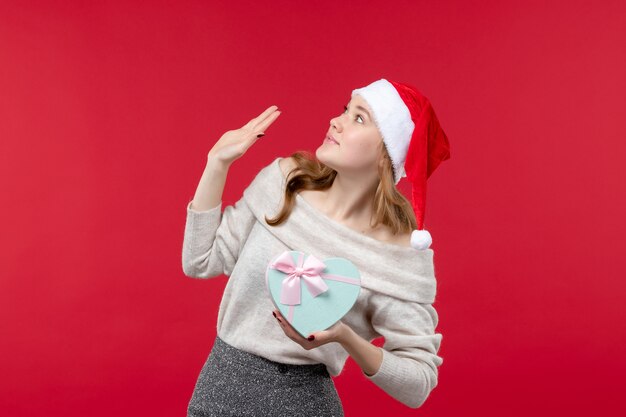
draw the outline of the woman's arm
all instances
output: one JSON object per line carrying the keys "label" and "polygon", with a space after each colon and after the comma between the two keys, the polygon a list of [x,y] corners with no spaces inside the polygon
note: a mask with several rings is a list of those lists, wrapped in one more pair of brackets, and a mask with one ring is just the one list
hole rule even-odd
{"label": "woman's arm", "polygon": [[221,202],[227,175],[229,169],[229,165],[208,156],[206,165],[195,192],[190,208],[197,211],[204,211],[215,207]]}
{"label": "woman's arm", "polygon": [[257,117],[252,119],[239,129],[231,130],[223,134],[207,155],[207,162],[193,198],[187,205],[187,218],[183,242],[182,265],[185,275],[197,278],[207,278],[223,274],[230,275],[254,222],[254,216],[242,197],[234,206],[227,206],[222,214],[221,202],[228,171],[232,163],[243,155],[258,139],[280,114],[276,106],[270,106]]}
{"label": "woman's arm", "polygon": [[182,258],[182,268],[185,275],[194,278],[209,278],[224,275],[230,276],[234,268],[245,243],[255,222],[255,218],[243,197],[233,205],[227,205],[222,212],[222,205],[221,200],[215,207],[202,211],[197,211],[191,207],[191,200],[187,205],[187,216],[183,241]]}
{"label": "woman's arm", "polygon": [[187,216],[183,241],[182,260],[182,268],[185,275],[194,278],[210,278],[224,274],[229,275],[234,267],[240,251],[253,223],[253,216],[244,201],[239,201],[233,206],[227,206],[222,213],[222,198],[229,165],[209,156],[194,197],[187,205]]}
{"label": "woman's arm", "polygon": [[380,368],[383,358],[383,353],[381,349],[366,340],[360,336],[349,326],[345,326],[345,330],[338,341],[367,376],[371,376],[377,373]]}
{"label": "woman's arm", "polygon": [[435,332],[438,321],[438,315],[432,304],[427,304],[405,301],[378,294],[369,299],[373,308],[372,325],[376,332],[384,337],[385,341],[382,349],[375,346],[358,336],[352,330],[343,332],[346,337],[340,342],[362,369],[365,376],[392,397],[411,408],[417,408],[421,406],[438,383],[438,368],[444,360],[438,354],[443,335]]}

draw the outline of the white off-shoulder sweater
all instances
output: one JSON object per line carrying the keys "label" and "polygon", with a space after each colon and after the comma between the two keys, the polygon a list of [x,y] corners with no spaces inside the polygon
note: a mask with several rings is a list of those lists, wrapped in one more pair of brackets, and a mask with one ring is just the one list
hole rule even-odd
{"label": "white off-shoulder sweater", "polygon": [[367,341],[384,336],[382,364],[375,375],[362,374],[392,397],[411,408],[420,407],[437,384],[439,367],[444,359],[438,355],[442,335],[435,332],[439,317],[433,306],[436,290],[432,249],[421,250],[381,241],[362,234],[326,216],[297,194],[292,213],[286,222],[273,228],[264,221],[264,216],[273,217],[282,206],[286,179],[279,165],[280,156],[260,171],[244,191],[241,199],[221,210],[222,204],[204,211],[193,210],[188,201],[182,253],[182,268],[186,276],[203,279],[225,275],[229,277],[218,312],[217,333],[220,338],[235,347],[277,362],[292,364],[307,364],[324,363],[331,376],[339,376],[349,353],[338,343],[329,343],[307,351],[286,336],[272,314],[274,307],[265,286],[265,271],[271,259],[286,250],[296,250],[311,254],[322,260],[328,257],[343,257],[352,261],[360,271],[362,288],[355,305],[341,320]]}

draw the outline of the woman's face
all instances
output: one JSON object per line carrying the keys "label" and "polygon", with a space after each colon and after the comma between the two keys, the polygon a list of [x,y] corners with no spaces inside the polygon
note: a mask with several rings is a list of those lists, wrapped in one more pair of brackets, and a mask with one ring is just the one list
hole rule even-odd
{"label": "woman's face", "polygon": [[[380,145],[382,138],[375,124],[372,111],[365,100],[359,95],[354,95],[340,115],[331,119],[329,131],[321,146],[316,150],[316,156],[323,163],[336,170],[341,174],[356,178],[360,175],[371,176],[373,172],[378,176],[378,166],[380,158]],[[338,143],[327,140],[331,135]]]}

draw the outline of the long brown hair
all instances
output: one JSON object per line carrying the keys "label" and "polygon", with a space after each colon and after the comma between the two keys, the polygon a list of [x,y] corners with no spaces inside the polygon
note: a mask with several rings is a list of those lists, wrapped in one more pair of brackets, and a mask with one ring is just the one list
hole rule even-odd
{"label": "long brown hair", "polygon": [[[394,182],[392,162],[382,140],[380,150],[383,156],[383,163],[379,171],[379,181],[373,201],[373,218],[374,222],[370,227],[375,227],[381,223],[391,228],[393,234],[410,232],[416,228],[416,218],[410,202],[396,187]],[[288,219],[295,203],[296,193],[303,189],[312,190],[321,190],[328,189],[332,184],[337,174],[335,170],[319,161],[315,155],[308,151],[298,151],[290,155],[294,160],[296,166],[288,172],[285,193],[284,203],[279,213],[273,218],[268,219],[265,215],[265,221],[272,226],[279,225]]]}

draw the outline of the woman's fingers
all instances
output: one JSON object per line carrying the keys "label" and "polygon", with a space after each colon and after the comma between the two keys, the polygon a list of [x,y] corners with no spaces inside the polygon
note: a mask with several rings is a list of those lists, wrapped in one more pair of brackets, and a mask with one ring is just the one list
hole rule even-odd
{"label": "woman's fingers", "polygon": [[265,132],[270,125],[276,120],[281,113],[278,109],[272,113],[266,118],[260,122],[254,127],[254,131],[261,132]]}
{"label": "woman's fingers", "polygon": [[269,116],[276,111],[278,107],[276,105],[272,105],[265,110],[258,116],[250,120],[245,126],[248,127],[252,128],[253,130],[257,130],[257,128],[258,124],[262,122]]}
{"label": "woman's fingers", "polygon": [[256,141],[263,136],[259,137],[257,134],[264,133],[271,124],[280,115],[280,111],[276,111],[267,118],[253,129],[247,140],[243,143],[244,152],[252,146]]}
{"label": "woman's fingers", "polygon": [[280,325],[288,336],[294,340],[298,340],[302,341],[305,340],[293,327],[281,313],[279,310],[274,310]]}

